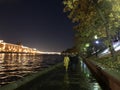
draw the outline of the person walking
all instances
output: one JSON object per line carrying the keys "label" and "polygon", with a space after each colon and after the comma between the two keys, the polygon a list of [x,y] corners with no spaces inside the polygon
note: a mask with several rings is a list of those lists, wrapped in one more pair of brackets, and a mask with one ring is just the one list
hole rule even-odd
{"label": "person walking", "polygon": [[70,55],[70,66],[69,64],[70,67],[71,72],[72,71],[76,71],[78,62],[78,55],[73,53],[73,54]]}
{"label": "person walking", "polygon": [[64,58],[64,66],[67,73],[68,70],[69,62],[70,60],[67,54]]}

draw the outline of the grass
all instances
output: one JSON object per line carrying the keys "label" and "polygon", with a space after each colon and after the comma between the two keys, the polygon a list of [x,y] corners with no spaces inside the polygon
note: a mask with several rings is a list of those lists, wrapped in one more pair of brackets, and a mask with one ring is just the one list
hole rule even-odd
{"label": "grass", "polygon": [[97,64],[107,69],[112,70],[119,71],[120,73],[120,56],[117,56],[117,60],[113,60],[113,58],[109,56],[109,57],[95,58],[91,58],[91,60],[95,60],[93,61],[97,62]]}

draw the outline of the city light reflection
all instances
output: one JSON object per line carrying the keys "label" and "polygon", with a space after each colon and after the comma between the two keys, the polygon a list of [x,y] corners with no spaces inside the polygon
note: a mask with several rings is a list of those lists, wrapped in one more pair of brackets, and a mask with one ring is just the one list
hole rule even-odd
{"label": "city light reflection", "polygon": [[94,77],[93,79],[93,77],[86,65],[83,61],[80,61],[81,65],[81,68],[83,72],[86,76],[86,78],[89,78],[91,85],[90,87],[92,88],[89,90],[102,90],[100,86],[95,79]]}
{"label": "city light reflection", "polygon": [[17,80],[30,74],[35,73],[49,67],[49,66],[54,64],[60,61],[61,59],[62,61],[62,56],[58,55],[43,55],[39,54],[39,55],[28,54],[12,53],[0,53],[0,82],[1,80],[0,85],[1,87],[2,85],[10,83]]}

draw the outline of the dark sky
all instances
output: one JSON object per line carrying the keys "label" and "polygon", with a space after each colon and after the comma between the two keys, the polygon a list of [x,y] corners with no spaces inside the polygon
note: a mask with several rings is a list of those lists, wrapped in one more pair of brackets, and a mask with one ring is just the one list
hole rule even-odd
{"label": "dark sky", "polygon": [[5,41],[6,42],[11,43],[15,43],[19,41],[21,41],[24,46],[27,46],[33,48],[37,48],[38,50],[47,51],[60,51],[64,50],[73,46],[73,38],[74,34],[72,28],[72,24],[70,20],[68,19],[66,14],[64,13],[63,12],[63,7],[62,0],[0,0],[0,39]]}

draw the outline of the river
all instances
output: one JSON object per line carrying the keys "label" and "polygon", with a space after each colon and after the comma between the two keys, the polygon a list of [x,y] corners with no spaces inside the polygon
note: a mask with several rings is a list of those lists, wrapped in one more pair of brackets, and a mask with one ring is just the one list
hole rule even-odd
{"label": "river", "polygon": [[35,73],[39,71],[44,70],[44,69],[49,67],[50,66],[55,64],[61,62],[62,59],[63,61],[63,57],[60,55],[49,55],[49,54],[47,55],[43,54],[45,55],[41,54],[43,55],[37,55],[21,54],[12,54],[8,53],[8,54],[1,53],[0,56],[0,86],[2,86],[10,83],[15,81],[28,75],[32,73]]}

